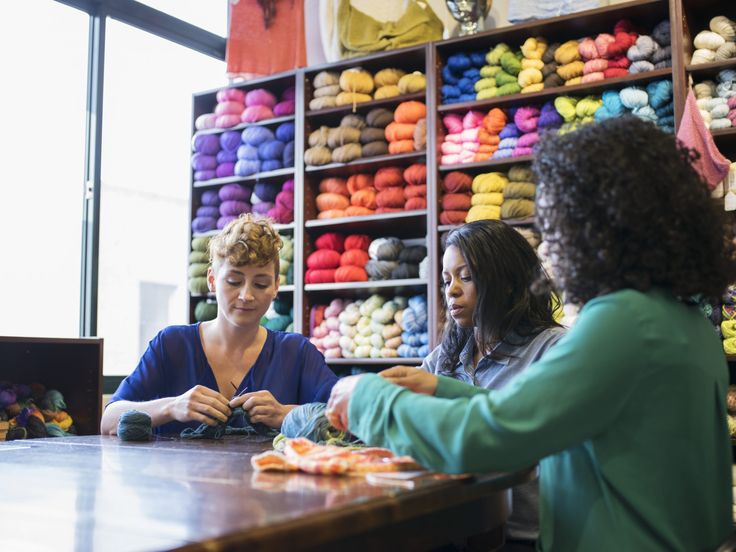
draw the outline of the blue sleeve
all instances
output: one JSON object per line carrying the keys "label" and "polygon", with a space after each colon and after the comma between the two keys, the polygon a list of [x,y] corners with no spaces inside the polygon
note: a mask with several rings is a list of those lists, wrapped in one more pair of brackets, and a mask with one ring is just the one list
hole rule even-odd
{"label": "blue sleeve", "polygon": [[301,387],[299,391],[299,403],[303,404],[311,402],[320,402],[327,403],[332,389],[338,379],[334,372],[328,367],[322,354],[318,351],[316,347],[305,338],[304,341],[302,373],[301,378]]}
{"label": "blue sleeve", "polygon": [[152,339],[134,371],[123,380],[118,388],[111,398],[108,404],[120,400],[124,400],[140,402],[152,400],[162,397],[163,386],[166,379],[164,372],[164,361],[163,330]]}

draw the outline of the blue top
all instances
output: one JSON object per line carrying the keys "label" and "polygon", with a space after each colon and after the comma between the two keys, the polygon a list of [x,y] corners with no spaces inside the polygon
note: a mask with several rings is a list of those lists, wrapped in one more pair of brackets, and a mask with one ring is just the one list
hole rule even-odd
{"label": "blue top", "polygon": [[[218,391],[216,379],[205,355],[199,333],[199,323],[190,325],[170,326],[164,329],[153,338],[133,373],[124,379],[110,401],[126,400],[140,402],[181,395],[196,385],[201,385]],[[328,368],[322,355],[306,338],[298,334],[267,330],[267,337],[263,347],[255,362],[240,384],[236,394],[246,387],[249,392],[268,389],[280,404],[302,404],[312,402],[327,402],[332,388],[338,377]],[[193,421],[188,423],[171,422],[154,429],[156,433],[178,433],[187,427],[197,428],[201,423]]]}

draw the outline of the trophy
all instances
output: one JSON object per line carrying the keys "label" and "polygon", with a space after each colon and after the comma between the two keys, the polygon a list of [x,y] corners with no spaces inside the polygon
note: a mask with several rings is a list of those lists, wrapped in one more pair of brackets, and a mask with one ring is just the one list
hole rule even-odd
{"label": "trophy", "polygon": [[460,27],[459,36],[465,36],[475,34],[483,29],[483,22],[489,10],[489,3],[485,0],[446,0],[447,7],[455,20],[459,22]]}

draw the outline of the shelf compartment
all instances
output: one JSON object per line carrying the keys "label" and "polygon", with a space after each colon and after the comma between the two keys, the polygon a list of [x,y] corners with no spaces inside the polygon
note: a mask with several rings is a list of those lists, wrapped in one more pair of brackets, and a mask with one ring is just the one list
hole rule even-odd
{"label": "shelf compartment", "polygon": [[292,115],[281,116],[252,123],[244,123],[228,128],[219,128],[196,130],[194,134],[196,135],[213,134],[220,134],[229,131],[236,131],[243,130],[249,127],[258,126],[263,126],[278,125],[282,123],[294,121],[296,116]]}
{"label": "shelf compartment", "polygon": [[389,292],[392,294],[398,293],[398,290],[403,289],[426,287],[428,283],[426,279],[418,278],[412,278],[408,279],[382,280],[361,282],[324,283],[320,284],[304,284],[304,292],[341,292],[351,294],[361,294],[384,293]]}
{"label": "shelf compartment", "polygon": [[651,81],[672,78],[672,68],[664,68],[642,73],[633,74],[623,77],[612,78],[599,81],[568,86],[563,86],[544,89],[538,92],[517,94],[495,97],[487,99],[450,104],[444,104],[437,107],[440,113],[474,110],[486,111],[494,107],[510,107],[535,103],[540,103],[558,96],[567,95],[582,96],[607,90],[612,88],[643,84]]}
{"label": "shelf compartment", "polygon": [[411,152],[399,154],[393,154],[362,158],[346,163],[334,163],[318,166],[305,166],[305,173],[310,175],[321,174],[327,175],[334,174],[355,173],[368,170],[373,172],[382,166],[390,164],[407,164],[407,162],[424,162],[426,155],[426,150],[418,152]]}
{"label": "shelf compartment", "polygon": [[288,167],[286,168],[278,169],[273,171],[263,172],[248,176],[243,177],[237,176],[212,179],[204,181],[195,181],[192,186],[197,189],[207,188],[219,186],[232,183],[253,182],[282,178],[293,175],[295,171],[294,167]]}
{"label": "shelf compartment", "polygon": [[388,224],[388,229],[392,235],[403,234],[396,237],[401,237],[408,232],[415,234],[419,233],[426,234],[427,222],[427,210],[416,210],[397,213],[391,213],[330,219],[319,219],[305,221],[305,227],[309,230],[316,230],[321,231],[334,229],[335,231],[353,233],[362,233]]}
{"label": "shelf compartment", "polygon": [[534,157],[532,154],[527,156],[521,156],[490,160],[470,163],[449,165],[443,165],[439,166],[439,172],[444,173],[454,171],[468,172],[472,171],[481,172],[487,171],[491,172],[506,167],[522,163],[528,163],[532,161]]}
{"label": "shelf compartment", "polygon": [[367,366],[388,366],[405,364],[414,365],[421,365],[424,359],[419,357],[409,358],[398,357],[394,358],[334,358],[326,359],[327,365],[344,366],[360,365]]}
{"label": "shelf compartment", "polygon": [[364,102],[355,103],[355,109],[353,109],[353,104],[339,106],[317,110],[311,110],[306,112],[305,117],[312,119],[318,119],[322,117],[330,117],[336,115],[344,115],[352,113],[364,113],[378,107],[394,107],[404,101],[408,101],[412,100],[426,102],[426,91],[408,94]]}

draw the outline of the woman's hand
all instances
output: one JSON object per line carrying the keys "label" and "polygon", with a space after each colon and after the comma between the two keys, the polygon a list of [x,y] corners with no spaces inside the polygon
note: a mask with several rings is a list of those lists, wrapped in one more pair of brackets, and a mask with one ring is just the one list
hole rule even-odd
{"label": "woman's hand", "polygon": [[339,379],[332,389],[325,414],[331,425],[342,431],[348,431],[348,408],[350,399],[354,390],[362,375],[350,376]]}
{"label": "woman's hand", "polygon": [[198,385],[174,399],[169,408],[169,413],[174,420],[181,422],[197,421],[212,426],[217,425],[218,422],[226,422],[231,414],[227,399],[219,393],[204,386]]}
{"label": "woman's hand", "polygon": [[395,366],[379,372],[379,375],[392,383],[402,386],[414,392],[429,395],[434,395],[436,391],[438,383],[438,377],[418,368],[406,366]]}
{"label": "woman's hand", "polygon": [[284,418],[293,407],[284,405],[278,402],[272,394],[267,389],[244,394],[230,401],[230,408],[241,406],[247,413],[251,423],[262,423],[272,428],[280,428]]}

